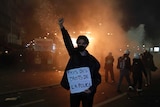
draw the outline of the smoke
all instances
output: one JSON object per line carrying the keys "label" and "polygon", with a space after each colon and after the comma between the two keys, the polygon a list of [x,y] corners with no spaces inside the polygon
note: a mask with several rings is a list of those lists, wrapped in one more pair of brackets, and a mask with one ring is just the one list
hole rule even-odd
{"label": "smoke", "polygon": [[122,55],[124,50],[128,48],[127,46],[129,42],[135,45],[139,45],[142,43],[144,36],[145,33],[143,24],[138,26],[137,28],[132,28],[127,32],[123,30],[122,25],[122,21],[126,17],[122,10],[120,6],[120,1],[116,0],[37,0],[36,4],[34,7],[34,17],[37,22],[46,33],[49,32],[52,34],[54,34],[54,32],[58,32],[57,38],[58,38],[60,42],[62,39],[58,24],[57,23],[58,18],[63,17],[65,21],[64,25],[73,38],[77,38],[81,31],[82,32],[91,32],[90,36],[89,34],[90,43],[87,49],[102,63],[104,63],[104,59],[107,54],[111,51],[116,60],[116,58]]}
{"label": "smoke", "polygon": [[136,52],[136,51],[140,51],[140,53],[142,49],[144,44],[145,32],[146,34],[144,27],[145,25],[144,24],[140,24],[137,28],[131,27],[127,33],[129,44],[128,45],[132,46],[130,48]]}
{"label": "smoke", "polygon": [[49,0],[40,0],[35,4],[37,4],[35,8],[34,9],[34,17],[36,21],[40,24],[42,30],[43,28],[45,32],[46,30],[46,34],[48,32],[52,32],[54,29],[54,25],[58,24],[55,22],[56,18],[56,14],[54,13],[56,13],[54,7],[50,2]]}

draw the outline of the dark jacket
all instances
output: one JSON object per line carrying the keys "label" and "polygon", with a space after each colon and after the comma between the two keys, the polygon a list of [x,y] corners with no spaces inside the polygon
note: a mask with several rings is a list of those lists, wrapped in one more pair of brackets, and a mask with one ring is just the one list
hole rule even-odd
{"label": "dark jacket", "polygon": [[141,75],[142,75],[143,72],[146,78],[147,74],[144,67],[143,63],[142,63],[141,59],[133,59],[132,68],[132,70],[131,70],[133,73],[133,75],[138,75],[136,76]]}
{"label": "dark jacket", "polygon": [[152,71],[156,71],[157,69],[157,68],[154,63],[153,56],[151,53],[146,51],[146,53],[145,51],[142,55],[142,61],[144,65],[144,67],[150,69]]}
{"label": "dark jacket", "polygon": [[153,65],[153,55],[148,52],[144,52],[142,56],[142,60],[145,67],[151,68]]}
{"label": "dark jacket", "polygon": [[118,58],[117,68],[120,69],[126,69],[131,70],[131,62],[130,57],[126,54],[122,55],[124,56]]}
{"label": "dark jacket", "polygon": [[66,89],[68,90],[70,89],[69,84],[67,77],[67,70],[68,70],[81,67],[89,67],[92,81],[92,86],[88,89],[90,89],[92,93],[93,91],[95,94],[97,86],[101,83],[101,76],[99,72],[100,67],[100,63],[97,61],[95,57],[94,57],[86,51],[87,55],[86,56],[82,56],[76,47],[75,49],[74,47],[71,40],[70,36],[65,28],[63,28],[61,29],[65,45],[69,54],[70,58],[65,69],[65,71],[61,81],[61,86]]}

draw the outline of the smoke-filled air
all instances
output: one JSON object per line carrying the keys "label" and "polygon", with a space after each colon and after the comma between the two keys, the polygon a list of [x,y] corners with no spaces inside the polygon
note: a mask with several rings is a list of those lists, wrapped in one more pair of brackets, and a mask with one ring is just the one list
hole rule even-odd
{"label": "smoke-filled air", "polygon": [[72,38],[76,38],[82,33],[87,35],[90,41],[88,48],[89,52],[95,56],[100,62],[104,62],[104,57],[109,54],[108,53],[108,52],[112,52],[113,56],[116,58],[121,55],[122,55],[124,50],[128,48],[131,50],[135,49],[134,52],[137,50],[137,46],[142,46],[145,32],[144,29],[144,24],[139,25],[137,28],[131,27],[129,31],[127,32],[123,30],[122,25],[122,20],[126,17],[119,4],[121,2],[118,0],[36,0],[36,4],[34,8],[34,17],[35,19],[40,25],[43,30],[52,34],[56,33],[57,31],[57,35],[52,35],[55,36],[60,42],[62,41],[62,37],[58,24],[58,18],[59,18],[63,17],[65,21],[64,24],[66,28],[70,34]]}

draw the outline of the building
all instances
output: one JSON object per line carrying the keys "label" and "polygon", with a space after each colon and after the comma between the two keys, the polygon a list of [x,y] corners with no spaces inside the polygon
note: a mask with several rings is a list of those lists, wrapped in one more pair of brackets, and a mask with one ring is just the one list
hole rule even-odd
{"label": "building", "polygon": [[23,46],[23,42],[22,42],[24,37],[24,33],[22,25],[22,20],[20,20],[20,18],[23,14],[23,11],[22,13],[21,9],[23,2],[23,0],[1,0],[0,3],[0,55],[1,57],[0,62],[2,62],[2,57],[4,60],[4,56],[1,55],[6,54],[10,55],[13,54],[15,55],[19,51],[21,50]]}

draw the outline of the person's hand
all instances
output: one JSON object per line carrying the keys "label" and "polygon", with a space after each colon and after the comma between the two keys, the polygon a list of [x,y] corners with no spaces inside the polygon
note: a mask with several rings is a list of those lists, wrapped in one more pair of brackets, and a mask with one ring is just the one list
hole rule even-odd
{"label": "person's hand", "polygon": [[58,23],[61,29],[62,28],[63,28],[64,19],[62,18],[61,17],[58,21]]}
{"label": "person's hand", "polygon": [[83,91],[88,94],[91,93],[91,90],[87,89],[88,90]]}

